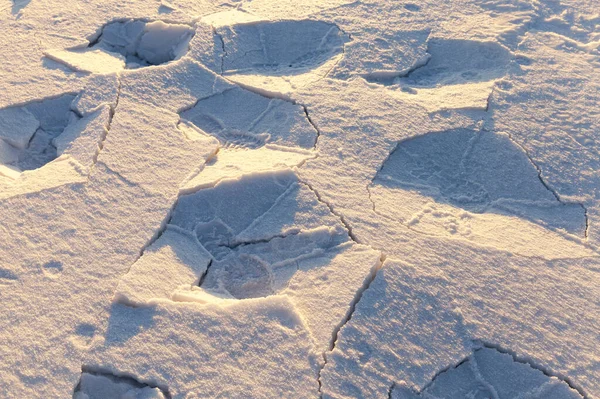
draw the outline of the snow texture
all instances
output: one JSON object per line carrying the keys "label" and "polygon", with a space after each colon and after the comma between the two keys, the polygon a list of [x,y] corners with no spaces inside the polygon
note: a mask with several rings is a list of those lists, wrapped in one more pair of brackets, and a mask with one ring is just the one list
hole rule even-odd
{"label": "snow texture", "polygon": [[244,398],[403,399],[600,399],[600,229],[600,13],[597,0],[422,0],[418,2],[378,0],[155,0],[117,1],[0,0],[0,280],[0,387],[5,398],[144,399]]}

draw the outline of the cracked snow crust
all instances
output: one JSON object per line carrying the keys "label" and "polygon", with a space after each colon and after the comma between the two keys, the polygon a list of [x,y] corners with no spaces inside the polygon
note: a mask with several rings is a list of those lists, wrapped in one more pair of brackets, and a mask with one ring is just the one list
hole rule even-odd
{"label": "cracked snow crust", "polygon": [[137,1],[126,6],[112,0],[94,3],[16,0],[0,4],[4,61],[0,67],[0,277],[0,383],[4,397],[97,399],[290,398],[487,399],[599,399],[600,295],[600,143],[600,12],[595,1],[425,1],[417,2],[327,0]]}

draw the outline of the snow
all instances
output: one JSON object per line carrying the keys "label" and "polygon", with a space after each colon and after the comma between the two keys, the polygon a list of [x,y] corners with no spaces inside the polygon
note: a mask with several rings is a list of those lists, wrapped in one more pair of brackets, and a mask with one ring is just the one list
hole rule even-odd
{"label": "snow", "polygon": [[6,398],[146,399],[223,398],[565,399],[600,398],[600,293],[599,218],[600,11],[596,0],[511,1],[487,0],[358,1],[346,0],[202,0],[71,1],[0,0],[1,50],[0,87],[0,385]]}
{"label": "snow", "polygon": [[85,49],[59,50],[55,49],[45,52],[46,56],[77,71],[99,74],[108,74],[112,72],[117,72],[125,68],[137,68],[162,64],[182,57],[187,50],[187,46],[193,34],[192,30],[188,25],[174,24],[168,24],[162,21],[145,22],[140,20],[130,20],[123,22],[116,22],[110,23],[103,27],[98,37]]}

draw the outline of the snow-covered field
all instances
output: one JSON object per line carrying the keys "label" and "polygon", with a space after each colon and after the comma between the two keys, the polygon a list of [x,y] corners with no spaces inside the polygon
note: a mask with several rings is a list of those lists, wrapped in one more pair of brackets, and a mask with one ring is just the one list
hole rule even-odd
{"label": "snow-covered field", "polygon": [[0,0],[0,398],[148,399],[261,398],[500,399],[600,399],[600,1],[587,0]]}

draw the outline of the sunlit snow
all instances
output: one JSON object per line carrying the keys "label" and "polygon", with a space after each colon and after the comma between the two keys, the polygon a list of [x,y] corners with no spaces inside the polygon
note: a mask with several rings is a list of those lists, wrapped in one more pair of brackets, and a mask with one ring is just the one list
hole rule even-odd
{"label": "sunlit snow", "polygon": [[600,399],[600,50],[600,6],[597,0],[425,0],[412,2],[396,0],[154,0],[116,1],[0,0],[0,235],[0,393],[2,398],[147,399],[249,398],[382,399]]}

